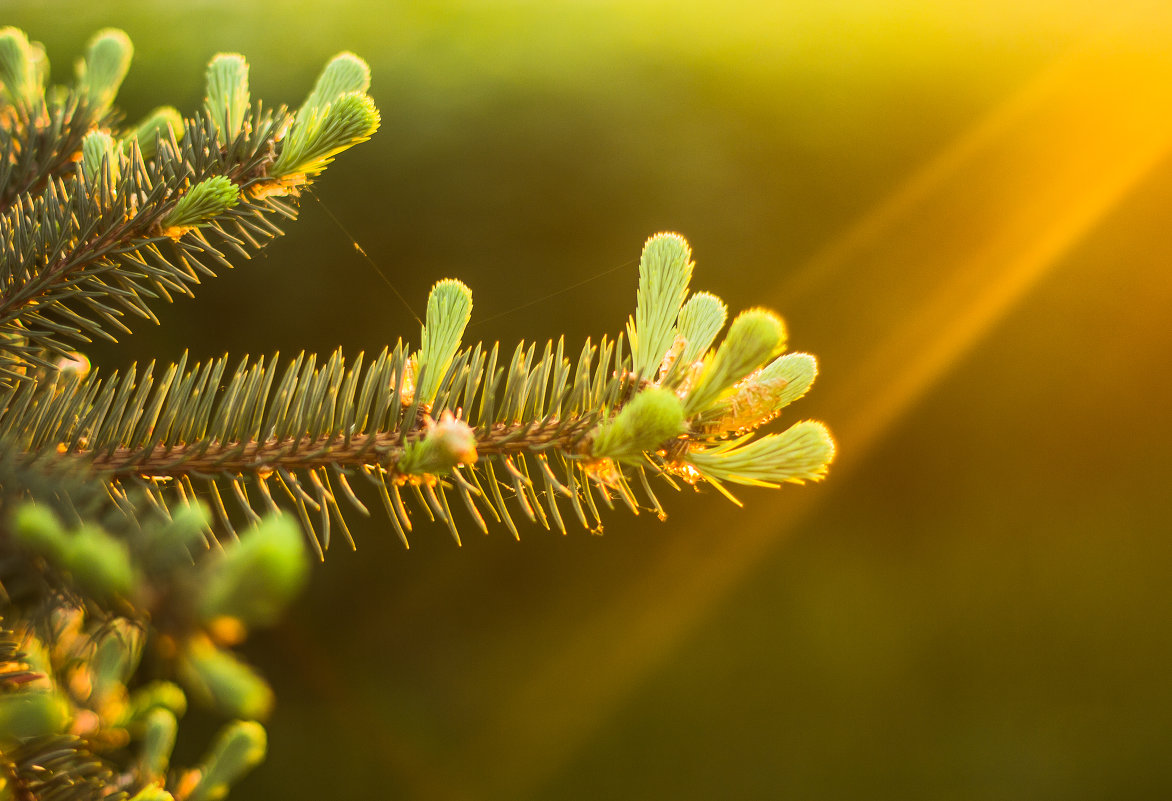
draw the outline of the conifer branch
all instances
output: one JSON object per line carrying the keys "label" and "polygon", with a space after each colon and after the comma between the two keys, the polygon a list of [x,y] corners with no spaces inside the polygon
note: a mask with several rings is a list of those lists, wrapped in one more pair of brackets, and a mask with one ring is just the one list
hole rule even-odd
{"label": "conifer branch", "polygon": [[[568,352],[564,341],[518,344],[510,351],[462,341],[474,305],[469,287],[451,278],[434,285],[417,347],[400,341],[375,355],[211,360],[94,371],[74,347],[129,331],[128,317],[156,320],[154,307],[262,248],[296,212],[297,194],[346,149],[369,138],[379,125],[366,62],[347,52],[331,60],[296,113],[252,101],[244,57],[221,53],[209,63],[204,109],[186,118],[164,105],[133,126],[121,126],[112,102],[133,53],[125,33],[106,29],[91,40],[72,87],[46,87],[47,57],[22,31],[0,28],[0,616],[0,797],[65,801],[212,801],[263,758],[273,693],[264,678],[232,650],[250,628],[274,623],[306,581],[310,552],[322,559],[336,531],[354,548],[347,518],[378,506],[405,546],[419,516],[443,523],[458,543],[461,517],[483,531],[500,524],[519,537],[518,518],[565,533],[568,521],[597,532],[615,505],[668,515],[653,486],[710,485],[731,499],[727,484],[771,487],[822,478],[835,450],[827,427],[809,420],[769,434],[762,430],[811,387],[817,364],[809,354],[784,354],[786,331],[779,316],[759,308],[739,313],[718,343],[728,310],[713,294],[688,292],[694,266],[689,245],[678,233],[653,235],[643,247],[635,307],[623,333]],[[171,753],[189,697],[229,719],[195,768],[171,767]],[[148,650],[167,678],[146,684],[132,679]]]}
{"label": "conifer branch", "polygon": [[[655,342],[672,343],[641,373],[633,368],[640,349],[624,353],[622,338],[584,346],[575,365],[564,354],[564,344],[517,345],[506,369],[498,347],[459,349],[472,307],[471,292],[457,280],[440,281],[432,291],[419,349],[412,353],[402,341],[365,364],[361,354],[350,367],[338,351],[318,365],[317,356],[302,354],[288,362],[243,359],[230,370],[227,356],[188,368],[185,359],[156,376],[153,368],[109,375],[57,372],[51,379],[11,386],[0,419],[0,436],[30,457],[67,458],[119,485],[152,484],[161,502],[196,485],[209,497],[236,497],[245,518],[291,506],[316,537],[313,543],[320,556],[329,545],[331,525],[346,518],[331,483],[347,486],[358,475],[373,485],[404,540],[413,523],[400,492],[413,494],[425,515],[438,517],[457,535],[446,494],[454,491],[480,527],[485,516],[511,521],[501,482],[523,514],[542,525],[565,529],[557,498],[568,500],[582,524],[595,530],[603,524],[589,493],[609,504],[614,496],[638,512],[641,494],[662,514],[654,494],[637,492],[651,475],[697,483],[765,485],[820,478],[834,451],[825,428],[800,427],[801,436],[753,440],[755,430],[808,388],[816,368],[807,354],[776,357],[784,336],[780,319],[761,309],[739,315],[718,347],[685,367],[675,361],[692,350],[680,330],[711,340],[712,324],[695,320],[700,311],[723,320],[724,305],[703,294],[700,306],[683,304],[693,264],[685,241],[675,234],[652,237],[645,248],[638,298],[642,306],[632,320],[656,320]],[[661,302],[646,285],[674,285]],[[368,511],[352,492],[342,492],[349,508]],[[219,506],[221,524],[230,528],[232,515]],[[243,481],[259,490],[251,498]]]}
{"label": "conifer branch", "polygon": [[[96,129],[92,114],[85,118],[86,132],[75,141],[55,136],[65,160],[81,157],[67,174],[48,178],[43,190],[31,193],[29,183],[14,183],[27,199],[0,214],[0,320],[0,380],[22,380],[25,363],[51,369],[55,361],[95,336],[113,338],[110,331],[127,332],[126,315],[155,320],[149,301],[184,294],[219,267],[231,267],[230,253],[245,258],[282,232],[273,218],[294,219],[296,207],[281,201],[312,181],[336,153],[368,138],[379,125],[378,112],[360,92],[346,91],[336,98],[328,94],[354,84],[335,81],[314,93],[315,103],[303,115],[247,107],[247,65],[238,57],[219,56],[209,69],[207,114],[186,120],[177,131],[171,114],[159,113],[125,135],[126,148],[115,148],[109,133]],[[79,96],[106,102],[125,70],[91,67],[82,76]],[[28,147],[13,140],[4,168],[15,169]],[[148,159],[139,147],[143,127],[156,135]],[[91,48],[103,53],[118,38],[106,31]],[[68,105],[53,106],[64,114]],[[20,105],[9,109],[19,117]],[[19,40],[11,50],[21,53]]]}

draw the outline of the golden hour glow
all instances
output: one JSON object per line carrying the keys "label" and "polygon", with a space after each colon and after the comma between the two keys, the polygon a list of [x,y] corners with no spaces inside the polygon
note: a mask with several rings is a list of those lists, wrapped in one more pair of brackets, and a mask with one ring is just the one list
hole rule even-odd
{"label": "golden hour glow", "polygon": [[[782,432],[805,420],[825,421],[836,447],[825,481],[775,490],[710,486],[684,458],[685,436],[656,454],[676,482],[649,495],[611,459],[595,459],[566,482],[519,460],[473,475],[495,456],[468,443],[460,413],[432,421],[452,462],[410,478],[370,464],[309,474],[338,497],[354,495],[372,514],[337,522],[276,474],[254,486],[244,473],[228,492],[298,509],[287,516],[334,528],[334,541],[286,623],[250,641],[249,660],[277,689],[268,760],[240,797],[524,801],[1014,797],[1172,797],[1164,763],[1172,708],[1168,587],[1172,585],[1172,370],[1172,5],[1164,0],[834,0],[801,2],[624,0],[379,3],[363,0],[175,4],[159,26],[157,3],[132,0],[118,14],[16,1],[4,19],[46,46],[56,83],[71,80],[70,54],[100,26],[123,26],[139,50],[117,102],[127,121],[171,102],[187,117],[204,107],[199,75],[214,53],[247,53],[259,98],[296,107],[322,58],[346,50],[364,57],[383,128],[307,191],[300,173],[241,187],[302,217],[259,258],[234,263],[191,301],[156,283],[161,322],[86,348],[107,403],[114,369],[231,353],[374,353],[401,338],[404,355],[420,345],[420,320],[408,305],[446,275],[477,289],[475,331],[499,389],[514,363],[540,358],[513,343],[554,341],[572,363],[584,343],[613,356],[636,295],[636,246],[650,231],[678,231],[696,252],[692,292],[711,292],[732,310],[767,306],[785,320],[789,350],[811,354],[811,391],[753,433]],[[733,436],[756,425],[783,386],[745,379],[705,423]],[[432,412],[418,360],[377,387],[351,386],[366,415],[395,414],[372,400],[392,385],[402,406]],[[641,376],[683,375],[681,400],[703,379],[704,359],[681,336]],[[513,519],[468,509],[435,490],[448,485],[500,500]],[[352,450],[397,454],[409,441],[364,439],[359,419],[344,439]],[[470,529],[481,512],[489,535],[451,542],[444,515]],[[185,641],[162,636],[142,664],[181,657]],[[475,426],[484,386],[458,398]],[[213,620],[204,631],[232,642],[236,620]],[[593,528],[555,535],[554,514]],[[118,422],[118,427],[163,431],[166,419]],[[537,386],[513,399],[531,408]],[[242,221],[240,242],[260,234]]]}
{"label": "golden hour glow", "polygon": [[[783,311],[788,303],[826,297],[825,281],[873,271],[890,276],[892,292],[843,297],[842,303],[876,308],[875,338],[857,343],[867,355],[827,405],[843,448],[831,484],[867,456],[867,451],[1017,302],[1168,153],[1172,143],[1172,58],[1167,53],[1119,51],[1087,45],[1059,58],[924,165],[806,266],[768,295],[768,302]],[[528,732],[523,760],[495,763],[503,785],[525,797],[584,745],[707,614],[822,496],[794,498],[783,522],[750,505],[734,536],[720,537],[719,555],[675,553],[657,571],[601,609],[543,663],[538,664],[506,708],[499,725],[515,733]],[[562,681],[581,664],[591,664],[590,699],[578,699],[583,712],[556,729],[524,712],[557,704]],[[601,642],[614,643],[602,670],[589,656]],[[910,273],[932,277],[911,287],[897,283],[903,265]],[[480,741],[474,757],[487,760],[492,745]]]}

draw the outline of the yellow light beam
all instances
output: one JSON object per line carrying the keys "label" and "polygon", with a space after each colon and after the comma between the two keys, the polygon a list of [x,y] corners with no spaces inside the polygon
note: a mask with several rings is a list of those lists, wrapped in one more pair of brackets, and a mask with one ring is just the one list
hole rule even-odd
{"label": "yellow light beam", "polygon": [[[823,286],[814,296],[828,294],[817,275],[829,269],[848,269],[867,280],[835,282],[834,309],[847,311],[838,363],[824,362],[826,371],[852,371],[818,404],[840,439],[841,454],[826,487],[792,492],[770,511],[759,493],[748,512],[737,512],[736,531],[727,531],[727,510],[711,513],[712,540],[683,542],[643,581],[600,606],[590,619],[575,621],[566,637],[528,665],[492,726],[462,749],[462,760],[486,797],[524,799],[537,793],[665,660],[688,633],[798,520],[831,492],[876,440],[1172,148],[1172,55],[1107,49],[1087,51],[1061,61],[928,165],[810,267],[802,281]],[[866,311],[868,322],[852,330],[851,310]]]}

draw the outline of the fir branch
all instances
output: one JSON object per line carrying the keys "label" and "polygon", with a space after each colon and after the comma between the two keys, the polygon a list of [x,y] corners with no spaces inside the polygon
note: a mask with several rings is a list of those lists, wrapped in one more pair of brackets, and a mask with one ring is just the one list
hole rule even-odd
{"label": "fir branch", "polygon": [[[0,630],[0,791],[21,799],[212,801],[263,758],[272,692],[264,678],[231,650],[251,627],[274,623],[305,582],[308,546],[321,559],[336,530],[354,547],[346,518],[378,504],[405,545],[418,515],[443,523],[459,543],[455,497],[479,530],[499,523],[519,537],[518,517],[564,532],[572,520],[596,532],[615,505],[667,515],[652,486],[710,485],[728,496],[725,483],[767,486],[822,478],[835,449],[823,425],[804,421],[776,434],[760,431],[815,380],[816,364],[809,354],[782,355],[786,329],[774,313],[755,308],[738,316],[715,348],[728,311],[715,295],[687,293],[694,265],[688,243],[678,234],[657,234],[643,246],[635,308],[624,335],[585,343],[574,360],[563,342],[520,343],[510,352],[461,342],[472,310],[471,291],[457,280],[440,281],[433,289],[417,349],[400,342],[374,355],[244,359],[138,366],[105,375],[69,348],[128,330],[126,317],[154,319],[153,302],[183,293],[282,233],[276,222],[296,218],[296,196],[342,151],[372,136],[381,120],[368,94],[370,68],[347,52],[331,61],[296,114],[251,103],[244,57],[225,53],[211,60],[204,110],[188,119],[163,106],[134,126],[120,129],[111,104],[133,52],[121,31],[101,31],[91,42],[72,88],[46,87],[47,58],[21,31],[0,28],[0,607],[15,628]],[[188,695],[230,719],[199,766],[171,769],[170,758]],[[158,665],[183,685],[132,680],[147,647]]]}
{"label": "fir branch", "polygon": [[[664,514],[647,481],[648,475],[723,486],[724,482],[765,485],[818,477],[834,452],[824,428],[793,443],[797,430],[752,441],[753,431],[803,393],[813,379],[813,360],[801,354],[758,366],[781,348],[785,330],[776,315],[759,309],[738,315],[720,346],[684,369],[673,362],[683,351],[674,346],[647,363],[659,366],[657,380],[642,377],[620,339],[584,345],[575,365],[565,356],[563,343],[519,344],[504,368],[497,348],[459,348],[473,303],[467,286],[451,280],[435,284],[417,351],[400,342],[365,364],[362,354],[349,366],[339,350],[323,360],[303,353],[286,362],[242,359],[230,370],[227,356],[189,367],[185,358],[156,377],[153,367],[107,376],[59,373],[41,382],[11,387],[0,421],[0,439],[28,456],[68,459],[120,486],[149,486],[159,503],[202,487],[226,528],[233,524],[222,498],[236,498],[239,513],[249,519],[290,507],[301,519],[321,555],[336,522],[348,534],[342,504],[367,514],[367,507],[349,487],[359,475],[372,485],[404,540],[413,523],[401,494],[406,490],[425,514],[440,519],[456,534],[446,496],[454,491],[481,528],[486,514],[513,528],[510,504],[541,526],[565,529],[557,498],[567,499],[583,526],[601,526],[593,493],[608,506],[615,497],[636,512],[644,502]],[[684,306],[685,282],[672,290],[669,304],[683,320],[656,323],[661,345],[677,327],[707,344],[725,306],[709,294]],[[645,252],[687,246],[677,234],[649,239]],[[637,301],[660,303],[641,285]],[[644,270],[641,284],[661,280]],[[637,308],[634,320],[652,319]]]}
{"label": "fir branch", "polygon": [[109,125],[116,117],[109,109],[129,65],[132,49],[126,34],[113,29],[102,30],[90,40],[85,58],[78,62],[77,85],[67,90],[46,92],[45,82],[48,74],[48,61],[39,43],[30,43],[23,31],[10,27],[0,29],[0,113],[6,124],[0,126],[0,212],[7,211],[18,198],[27,193],[40,193],[53,177],[68,173],[85,135],[96,127]]}
{"label": "fir branch", "polygon": [[[174,293],[190,295],[202,276],[214,276],[215,266],[230,267],[229,253],[245,257],[282,232],[270,217],[294,218],[297,210],[280,199],[312,181],[336,153],[366,139],[378,125],[378,114],[365,96],[352,92],[325,108],[313,107],[315,121],[302,125],[283,111],[247,110],[247,69],[240,58],[217,57],[209,71],[209,110],[225,106],[224,112],[185,121],[178,137],[169,113],[145,122],[132,135],[136,141],[143,127],[167,139],[154,139],[152,159],[146,161],[132,143],[126,156],[114,149],[106,133],[91,130],[85,158],[70,176],[52,179],[43,191],[0,216],[0,343],[0,379],[21,380],[21,362],[51,368],[54,361],[95,336],[111,338],[109,330],[128,331],[123,319],[127,314],[154,320],[148,301]],[[291,124],[290,141],[282,146],[278,139]],[[217,64],[233,66],[226,79]]]}

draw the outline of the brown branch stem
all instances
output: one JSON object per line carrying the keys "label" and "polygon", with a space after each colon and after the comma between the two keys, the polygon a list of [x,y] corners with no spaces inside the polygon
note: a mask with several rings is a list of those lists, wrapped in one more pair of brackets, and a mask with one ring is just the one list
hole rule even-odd
{"label": "brown branch stem", "polygon": [[[334,465],[345,467],[376,465],[392,470],[408,445],[424,436],[422,428],[407,432],[358,433],[348,437],[338,434],[311,438],[299,437],[243,442],[199,442],[188,444],[159,444],[150,449],[117,448],[111,451],[71,450],[65,456],[87,461],[94,469],[114,478],[137,476],[176,478],[259,472],[279,469],[306,470]],[[567,419],[525,423],[496,424],[475,429],[477,454],[481,457],[506,456],[555,450],[565,453],[576,451],[583,438],[596,422],[594,414]]]}

